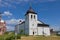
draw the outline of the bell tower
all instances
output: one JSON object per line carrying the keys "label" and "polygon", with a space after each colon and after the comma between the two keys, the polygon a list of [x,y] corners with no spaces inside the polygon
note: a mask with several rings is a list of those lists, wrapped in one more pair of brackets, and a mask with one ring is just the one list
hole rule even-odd
{"label": "bell tower", "polygon": [[31,6],[25,15],[25,25],[27,26],[24,26],[28,29],[29,33],[27,34],[32,35],[37,35],[37,13],[35,13],[35,12],[32,8]]}

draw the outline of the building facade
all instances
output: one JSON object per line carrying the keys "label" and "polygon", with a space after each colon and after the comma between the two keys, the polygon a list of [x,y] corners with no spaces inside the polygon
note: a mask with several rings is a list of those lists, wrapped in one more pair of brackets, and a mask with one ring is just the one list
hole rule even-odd
{"label": "building facade", "polygon": [[3,35],[6,31],[6,22],[5,21],[1,19],[1,13],[0,15],[0,35]]}
{"label": "building facade", "polygon": [[35,11],[30,7],[28,11],[26,12],[25,17],[25,21],[24,21],[17,25],[16,25],[15,29],[16,27],[16,32],[19,33],[21,33],[22,29],[23,31],[24,34],[33,35],[44,35],[49,36],[50,34],[50,29],[48,24],[43,23],[43,22],[38,20],[37,16],[37,12],[36,14]]}

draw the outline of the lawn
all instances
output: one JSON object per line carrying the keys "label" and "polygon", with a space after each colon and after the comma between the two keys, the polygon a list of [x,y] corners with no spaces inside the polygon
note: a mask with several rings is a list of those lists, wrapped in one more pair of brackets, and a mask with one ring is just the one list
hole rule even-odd
{"label": "lawn", "polygon": [[51,36],[47,37],[39,36],[31,36],[23,37],[22,35],[21,40],[60,40],[60,36]]}
{"label": "lawn", "polygon": [[[53,35],[49,36],[34,36],[22,35],[18,34],[20,35],[17,35],[17,39],[19,40],[60,40],[60,36]],[[7,33],[5,34],[1,36],[0,35],[0,40],[15,40],[15,36],[14,33]],[[21,36],[21,39],[20,38]]]}

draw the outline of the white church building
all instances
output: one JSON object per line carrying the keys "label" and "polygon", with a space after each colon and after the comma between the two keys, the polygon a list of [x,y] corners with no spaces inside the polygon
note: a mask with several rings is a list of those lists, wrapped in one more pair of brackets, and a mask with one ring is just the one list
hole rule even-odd
{"label": "white church building", "polygon": [[29,35],[43,35],[50,36],[50,28],[48,24],[43,23],[43,22],[38,20],[37,13],[30,7],[28,11],[26,12],[25,17],[25,21],[21,22],[20,20],[21,23],[17,24],[15,27],[15,32],[17,33],[21,33],[21,30],[23,30],[23,33]]}

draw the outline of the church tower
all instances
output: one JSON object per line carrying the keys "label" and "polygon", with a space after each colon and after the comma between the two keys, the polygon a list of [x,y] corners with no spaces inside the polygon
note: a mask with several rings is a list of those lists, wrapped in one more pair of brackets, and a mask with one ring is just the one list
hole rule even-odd
{"label": "church tower", "polygon": [[35,13],[35,12],[32,8],[31,6],[25,15],[25,34],[32,35],[37,35],[37,13]]}

